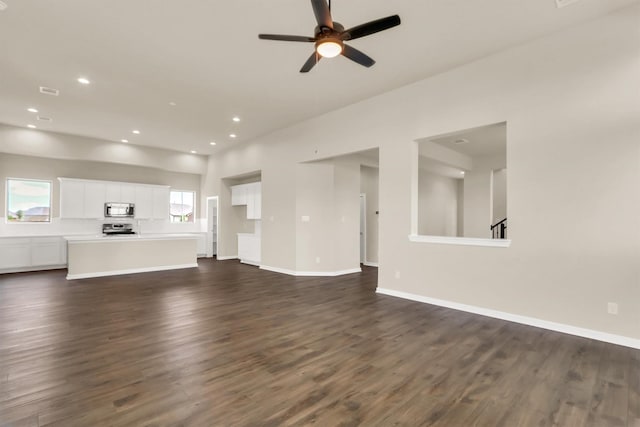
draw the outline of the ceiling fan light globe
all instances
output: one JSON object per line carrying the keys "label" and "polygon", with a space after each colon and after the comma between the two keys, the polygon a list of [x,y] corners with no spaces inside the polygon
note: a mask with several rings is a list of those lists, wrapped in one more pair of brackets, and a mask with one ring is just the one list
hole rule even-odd
{"label": "ceiling fan light globe", "polygon": [[316,49],[317,53],[323,57],[328,58],[332,58],[337,56],[341,54],[343,50],[343,45],[339,41],[331,40],[323,41],[317,44]]}

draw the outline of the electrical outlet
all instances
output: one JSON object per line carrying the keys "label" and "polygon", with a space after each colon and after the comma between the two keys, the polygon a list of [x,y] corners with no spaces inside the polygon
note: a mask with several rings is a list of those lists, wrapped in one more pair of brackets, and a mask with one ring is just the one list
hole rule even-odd
{"label": "electrical outlet", "polygon": [[316,263],[319,264],[320,262],[320,257],[316,257]]}
{"label": "electrical outlet", "polygon": [[395,278],[398,279],[400,278],[400,271],[395,271]]}
{"label": "electrical outlet", "polygon": [[613,302],[609,302],[608,305],[608,313],[613,315],[617,315],[618,313],[618,304]]}

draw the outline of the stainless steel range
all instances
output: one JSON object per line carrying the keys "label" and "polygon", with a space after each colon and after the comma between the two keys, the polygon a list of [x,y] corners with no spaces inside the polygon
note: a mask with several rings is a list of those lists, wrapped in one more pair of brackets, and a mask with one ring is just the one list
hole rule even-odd
{"label": "stainless steel range", "polygon": [[105,236],[118,235],[124,235],[137,234],[133,229],[133,225],[129,223],[113,223],[109,224],[103,224],[102,231]]}

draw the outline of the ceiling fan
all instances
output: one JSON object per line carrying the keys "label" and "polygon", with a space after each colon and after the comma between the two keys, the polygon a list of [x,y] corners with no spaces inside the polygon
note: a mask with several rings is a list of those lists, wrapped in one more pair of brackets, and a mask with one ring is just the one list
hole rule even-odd
{"label": "ceiling fan", "polygon": [[314,37],[271,34],[259,34],[259,39],[284,41],[305,42],[315,42],[315,50],[300,70],[301,73],[309,72],[319,61],[322,57],[331,58],[340,54],[365,67],[371,67],[375,62],[372,58],[360,51],[344,43],[346,41],[352,40],[373,34],[399,25],[401,21],[399,15],[394,15],[365,23],[345,30],[340,23],[333,21],[331,14],[330,5],[326,0],[311,0],[312,7],[318,24],[315,28]]}

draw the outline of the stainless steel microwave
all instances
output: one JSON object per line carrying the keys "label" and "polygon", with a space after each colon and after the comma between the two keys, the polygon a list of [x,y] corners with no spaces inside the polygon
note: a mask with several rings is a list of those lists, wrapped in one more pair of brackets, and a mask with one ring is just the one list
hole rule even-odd
{"label": "stainless steel microwave", "polygon": [[133,218],[135,214],[135,208],[133,203],[115,203],[109,202],[104,204],[104,214],[105,218]]}

